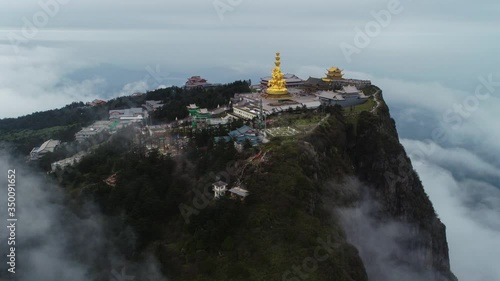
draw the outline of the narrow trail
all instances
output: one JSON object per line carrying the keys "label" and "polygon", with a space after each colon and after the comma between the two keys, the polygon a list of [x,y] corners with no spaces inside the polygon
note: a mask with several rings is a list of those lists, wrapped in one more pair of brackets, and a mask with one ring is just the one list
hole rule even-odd
{"label": "narrow trail", "polygon": [[329,112],[325,117],[321,119],[318,123],[311,128],[310,128],[305,131],[303,131],[307,134],[311,133],[312,132],[319,126],[327,120],[330,116]]}
{"label": "narrow trail", "polygon": [[374,100],[376,104],[376,106],[369,112],[373,113],[379,108],[381,104],[380,100],[379,100],[377,95],[381,92],[380,91],[379,89],[373,96],[374,96]]}

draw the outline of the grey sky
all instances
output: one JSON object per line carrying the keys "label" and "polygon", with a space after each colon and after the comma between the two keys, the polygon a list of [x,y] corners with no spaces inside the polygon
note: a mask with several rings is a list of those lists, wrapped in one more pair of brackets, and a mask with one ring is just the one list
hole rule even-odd
{"label": "grey sky", "polygon": [[[84,92],[84,100],[100,95],[111,96],[122,93],[121,88],[111,90],[102,85],[138,83],[148,74],[145,68],[158,66],[168,79],[160,84],[182,84],[188,75],[202,75],[215,82],[227,82],[237,79],[256,79],[269,74],[275,50],[282,52],[284,72],[296,73],[304,78],[322,75],[325,69],[333,65],[352,71],[369,73],[376,76],[428,82],[433,81],[458,87],[471,86],[471,74],[495,72],[499,59],[494,55],[500,47],[499,31],[494,21],[500,6],[496,1],[483,1],[480,5],[466,1],[415,1],[401,0],[402,13],[392,15],[390,23],[348,62],[339,46],[343,42],[354,45],[355,28],[365,29],[366,24],[374,20],[372,13],[387,9],[389,0],[336,2],[323,0],[311,1],[215,0],[167,1],[91,1],[57,0],[69,4],[59,5],[56,13],[48,17],[47,24],[33,32],[26,20],[33,23],[44,10],[37,1],[9,2],[0,19],[0,32],[1,56],[6,62],[0,65],[6,83],[0,85],[0,96],[17,93],[26,97],[33,106],[0,108],[0,117],[14,116],[52,107],[45,95],[42,101],[37,101],[38,93],[51,92],[54,97],[69,95],[60,88]],[[96,77],[80,86],[78,76],[70,81],[62,79],[73,73],[97,66],[102,63],[137,71],[133,81],[118,81],[123,75],[112,77]],[[37,61],[41,47],[52,54],[44,68],[18,67],[20,61]],[[39,85],[32,84],[33,88],[41,87],[40,91],[25,90],[25,72],[31,76],[34,71],[41,78],[50,73],[46,82]],[[57,106],[62,106],[71,99],[54,98]],[[50,82],[54,75],[69,85]],[[24,42],[14,49],[11,44],[13,39]],[[23,31],[36,35],[32,38],[23,37]],[[59,69],[56,75],[45,69]],[[40,3],[57,3],[52,0],[44,0]],[[71,98],[81,95],[72,91]]]}
{"label": "grey sky", "polygon": [[[475,225],[475,217],[458,219],[454,214],[477,213],[460,198],[444,196],[449,193],[468,194],[474,187],[470,180],[499,188],[498,178],[490,174],[500,170],[498,119],[500,87],[496,88],[489,99],[480,102],[477,109],[456,128],[443,121],[443,114],[466,101],[476,91],[479,76],[496,75],[495,81],[500,81],[500,30],[499,25],[500,3],[496,0],[474,1],[440,0],[400,1],[403,11],[392,15],[391,21],[349,62],[339,47],[341,43],[355,44],[356,28],[364,29],[373,19],[372,11],[386,10],[389,0],[328,1],[200,0],[171,1],[91,0],[81,1],[69,0],[29,41],[23,36],[24,18],[32,21],[34,15],[44,10],[34,1],[0,1],[0,117],[11,117],[62,106],[76,100],[88,101],[101,96],[108,97],[151,89],[160,85],[181,84],[191,75],[202,75],[214,82],[227,82],[251,78],[254,83],[260,77],[270,75],[276,50],[282,52],[282,70],[304,77],[323,75],[327,67],[340,66],[352,78],[369,78],[382,88],[406,147],[416,163],[427,190],[448,229],[452,266],[462,280],[482,281],[481,276],[493,281],[500,281],[494,259],[476,250],[474,256],[467,256],[462,233],[474,225],[479,243],[477,249],[489,249],[499,256],[499,231],[484,225]],[[435,126],[445,126],[448,138],[444,143],[430,139]],[[499,212],[495,204],[486,205],[483,214],[489,217]],[[221,16],[214,7],[214,3],[225,3],[231,7]],[[147,69],[160,69],[161,81],[154,81]],[[421,148],[435,148],[436,154],[419,156]],[[9,38],[24,38],[24,42],[14,49]],[[484,167],[485,177],[478,176],[477,167]],[[491,198],[500,198],[495,192]]]}

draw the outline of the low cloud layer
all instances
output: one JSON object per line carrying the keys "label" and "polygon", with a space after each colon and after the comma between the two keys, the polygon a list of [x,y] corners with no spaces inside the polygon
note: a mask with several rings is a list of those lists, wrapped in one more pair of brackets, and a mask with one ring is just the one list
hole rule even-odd
{"label": "low cloud layer", "polygon": [[[127,227],[123,227],[119,235],[114,234],[109,231],[110,226],[117,223],[115,219],[111,219],[101,216],[98,209],[94,205],[86,203],[76,205],[61,189],[41,175],[35,174],[21,162],[15,160],[4,153],[0,151],[0,180],[3,186],[7,187],[7,171],[14,168],[16,172],[16,211],[17,215],[16,230],[16,263],[15,276],[8,272],[6,263],[0,264],[0,279],[25,281],[34,280],[43,281],[62,280],[85,281],[98,279],[111,281],[128,280],[163,280],[153,259],[146,258],[142,264],[137,264],[126,261],[124,252],[134,250],[118,248],[116,243],[121,239],[121,243],[127,244],[133,247],[134,239],[133,232]],[[2,224],[6,224],[7,214],[7,188],[1,188],[0,213]],[[4,259],[8,252],[7,235],[3,226],[0,235],[0,251]],[[140,278],[146,276],[151,279]]]}
{"label": "low cloud layer", "polygon": [[358,207],[349,209],[340,210],[339,214],[342,220],[347,236],[348,241],[356,246],[363,261],[370,280],[375,281],[423,281],[434,280],[435,273],[431,271],[416,270],[415,265],[419,264],[424,254],[416,250],[411,250],[403,246],[404,241],[415,241],[420,238],[416,236],[414,227],[399,222],[391,221],[381,222],[373,217],[373,213],[378,209],[375,202],[367,196]]}
{"label": "low cloud layer", "polygon": [[[376,83],[384,90],[384,96],[396,121],[401,140],[407,151],[440,218],[447,227],[447,232],[452,270],[460,280],[481,281],[499,281],[500,277],[497,260],[500,253],[500,159],[497,153],[500,149],[496,109],[500,108],[500,87],[494,86],[487,100],[481,100],[473,110],[462,112],[468,115],[450,115],[455,117],[460,116],[459,122],[455,119],[446,119],[445,114],[454,111],[457,105],[462,105],[473,98],[477,86],[482,84],[477,77],[487,77],[489,73],[478,73],[471,78],[471,87],[461,88],[451,88],[438,83],[420,83],[391,79],[375,79]],[[445,134],[446,138],[434,138],[433,131],[440,127]],[[500,81],[500,75],[493,74],[494,81]]]}
{"label": "low cloud layer", "polygon": [[[414,163],[426,190],[438,214],[447,227],[447,231],[452,269],[456,273],[460,280],[487,281],[500,280],[500,272],[497,261],[500,254],[500,184],[494,184],[481,180],[479,176],[474,180],[474,171],[486,163],[478,157],[470,158],[466,163],[451,150],[448,150],[449,158],[443,159],[440,153],[430,155],[423,159],[413,159]],[[403,141],[405,147],[409,150],[415,149],[419,145],[428,145],[417,141]]]}
{"label": "low cloud layer", "polygon": [[419,161],[431,161],[435,164],[455,172],[455,177],[483,180],[489,180],[493,183],[498,183],[500,180],[500,168],[476,155],[473,151],[458,147],[445,148],[429,140],[425,141],[402,139],[401,142],[407,148],[407,152],[412,159],[416,162],[417,167],[423,163]]}
{"label": "low cloud layer", "polygon": [[73,57],[71,53],[63,49],[39,47],[29,48],[22,48],[20,54],[16,56],[7,55],[12,52],[11,46],[0,44],[0,70],[2,74],[0,78],[0,97],[1,101],[0,112],[0,117],[12,117],[60,107],[75,101],[90,101],[97,97],[97,89],[106,82],[101,79],[97,78],[80,81],[64,80],[64,76],[75,70],[86,66],[87,64]]}

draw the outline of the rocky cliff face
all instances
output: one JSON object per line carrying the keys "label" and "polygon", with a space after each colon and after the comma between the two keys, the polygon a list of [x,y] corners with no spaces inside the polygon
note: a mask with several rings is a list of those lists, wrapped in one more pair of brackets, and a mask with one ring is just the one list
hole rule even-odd
{"label": "rocky cliff face", "polygon": [[381,202],[381,213],[386,214],[395,219],[410,224],[417,240],[411,241],[405,241],[408,245],[408,250],[416,252],[418,257],[416,261],[415,267],[420,270],[432,269],[436,275],[436,280],[456,280],[450,270],[449,258],[445,227],[443,223],[439,220],[417,174],[413,168],[411,162],[399,140],[394,121],[390,116],[388,108],[383,101],[381,92],[378,98],[382,101],[380,106],[373,114],[365,113],[361,117],[358,126],[358,135],[354,144],[355,155],[353,160],[357,174],[362,181],[368,183],[376,199]]}
{"label": "rocky cliff face", "polygon": [[[396,267],[401,268],[396,275],[407,280],[426,280],[447,281],[458,280],[451,272],[445,226],[438,218],[417,174],[413,168],[411,162],[399,140],[394,121],[390,116],[388,108],[383,100],[381,90],[375,95],[379,103],[377,109],[372,112],[363,112],[354,120],[349,120],[339,114],[332,116],[327,123],[321,126],[312,133],[309,140],[319,171],[316,176],[323,179],[326,193],[333,195],[322,200],[327,207],[335,202],[336,210],[349,208],[348,226],[344,225],[348,240],[360,250],[370,280],[395,280],[379,267],[386,266],[392,269]],[[392,240],[385,250],[383,245],[387,240]],[[347,212],[340,212],[340,217]],[[356,184],[351,183],[354,177]],[[332,180],[337,183],[331,185]]]}

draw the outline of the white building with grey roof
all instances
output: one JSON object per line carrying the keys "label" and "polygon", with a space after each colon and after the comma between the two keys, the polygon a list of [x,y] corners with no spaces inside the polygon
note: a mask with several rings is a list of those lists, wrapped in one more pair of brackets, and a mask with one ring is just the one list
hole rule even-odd
{"label": "white building with grey roof", "polygon": [[328,106],[339,105],[343,107],[356,106],[365,103],[368,99],[368,97],[364,95],[364,93],[356,87],[351,85],[343,86],[341,90],[335,91],[321,91],[317,93],[319,100],[323,106]]}
{"label": "white building with grey roof", "polygon": [[38,160],[40,159],[48,153],[50,152],[54,152],[54,151],[58,145],[59,146],[61,142],[58,140],[54,140],[50,139],[45,142],[39,147],[34,147],[30,153],[30,160]]}
{"label": "white building with grey roof", "polygon": [[130,109],[114,110],[109,110],[109,119],[112,120],[120,119],[121,120],[141,120],[144,118],[145,114],[143,109],[141,108],[128,108]]}

